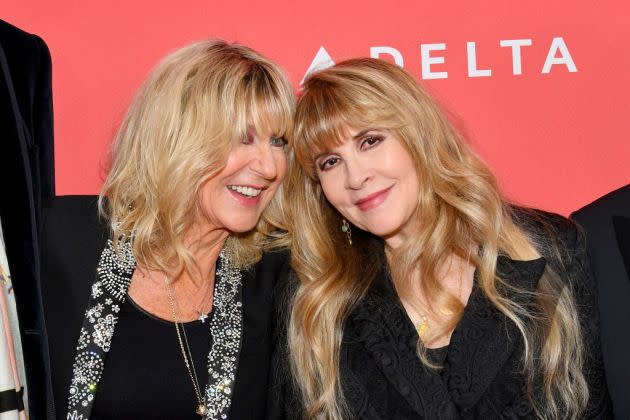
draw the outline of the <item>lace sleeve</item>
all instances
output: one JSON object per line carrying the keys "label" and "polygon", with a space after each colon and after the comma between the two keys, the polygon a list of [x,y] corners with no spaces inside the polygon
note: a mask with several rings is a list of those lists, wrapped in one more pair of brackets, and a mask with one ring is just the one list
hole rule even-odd
{"label": "lace sleeve", "polygon": [[596,287],[590,267],[586,244],[585,234],[578,228],[574,227],[571,233],[572,237],[566,249],[569,251],[567,269],[568,278],[572,280],[572,287],[582,330],[585,347],[584,346],[585,356],[584,373],[589,389],[589,400],[582,418],[595,419],[607,419],[612,418],[612,405],[607,388],[601,348],[599,314]]}

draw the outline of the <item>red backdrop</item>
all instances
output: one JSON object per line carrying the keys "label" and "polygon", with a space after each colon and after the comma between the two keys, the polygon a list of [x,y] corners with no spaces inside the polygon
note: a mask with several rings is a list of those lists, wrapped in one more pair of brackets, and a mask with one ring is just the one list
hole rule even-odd
{"label": "red backdrop", "polygon": [[[133,94],[152,66],[165,54],[192,41],[214,36],[250,45],[283,65],[297,86],[322,46],[334,61],[356,56],[369,56],[374,47],[392,47],[407,69],[419,78],[452,115],[453,120],[497,173],[508,197],[522,203],[567,214],[600,195],[630,182],[630,122],[628,92],[630,86],[629,5],[623,1],[577,2],[571,0],[515,2],[499,0],[470,2],[364,1],[308,1],[276,0],[263,2],[188,0],[175,2],[133,1],[83,2],[75,0],[40,1],[18,0],[3,4],[1,18],[43,37],[50,47],[53,61],[57,194],[96,194],[102,182],[106,148]],[[520,49],[521,74],[518,74],[518,48],[509,46],[510,40],[524,40]],[[394,61],[392,54],[381,57]]]}

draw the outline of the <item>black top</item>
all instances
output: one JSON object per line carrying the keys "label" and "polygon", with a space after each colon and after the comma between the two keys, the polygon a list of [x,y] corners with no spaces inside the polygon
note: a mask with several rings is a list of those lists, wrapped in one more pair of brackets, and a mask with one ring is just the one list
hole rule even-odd
{"label": "black top", "polygon": [[54,170],[51,60],[48,48],[41,38],[23,31],[0,19],[0,125],[2,132],[0,143],[0,177],[3,181],[0,203],[0,213],[8,263],[11,272],[20,327],[22,347],[26,368],[26,386],[28,390],[29,415],[33,419],[45,418],[50,397],[48,355],[41,294],[38,240],[37,234],[40,226],[42,200],[54,195]]}
{"label": "black top", "polygon": [[[134,419],[143,418],[166,419],[200,419],[195,411],[198,404],[189,373],[186,368],[173,322],[160,319],[143,310],[127,295],[125,302],[121,305],[116,330],[107,360],[107,366],[99,383],[91,419]],[[202,392],[207,381],[208,373],[207,366],[208,350],[211,344],[211,336],[209,328],[209,320],[188,322],[184,324],[189,347],[193,357],[195,369]],[[168,398],[156,398],[157,395],[168,395]],[[142,408],[152,406],[151,413]]]}
{"label": "black top", "polygon": [[[416,353],[417,333],[401,304],[386,268],[375,279],[367,294],[350,313],[346,321],[340,353],[340,374],[343,391],[351,418],[374,419],[505,419],[537,418],[525,393],[525,378],[522,372],[523,343],[520,333],[512,322],[492,305],[475,281],[468,303],[447,347],[442,369],[432,370],[423,366]],[[551,234],[557,235],[563,255],[560,265],[554,261],[548,249],[540,250],[547,257],[529,261],[518,261],[502,256],[497,260],[497,269],[504,281],[534,293],[547,264],[572,282],[571,287],[577,304],[585,343],[586,363],[584,370],[591,395],[584,418],[609,419],[612,414],[601,358],[595,296],[585,259],[584,244],[574,225],[559,216],[537,213],[550,223]],[[280,388],[284,388],[286,400],[283,404],[287,418],[302,417],[301,405],[289,381],[281,382]],[[543,239],[548,233],[534,220],[524,216],[522,222],[529,231]],[[522,305],[532,304],[532,297],[509,295]],[[279,355],[278,369],[286,365]],[[535,389],[536,398],[540,401],[540,389]]]}
{"label": "black top", "polygon": [[[58,419],[64,419],[77,342],[96,273],[99,256],[104,247],[109,234],[107,226],[98,220],[95,196],[68,196],[56,198],[45,206],[42,251],[42,282],[44,302],[44,312],[48,330],[55,406]],[[274,347],[272,336],[275,330],[275,319],[273,315],[275,289],[286,277],[288,270],[288,255],[284,253],[268,253],[250,270],[243,272],[242,282],[243,316],[243,334],[229,419],[263,419],[267,417],[268,382],[270,358]],[[138,411],[150,416],[160,414],[155,411],[155,401],[162,400],[171,401],[173,389],[166,393],[154,395],[149,405],[136,407]],[[119,343],[118,332],[116,328],[110,352],[115,352]],[[146,341],[144,351],[148,353],[156,350],[157,345]],[[109,357],[105,362],[104,375],[108,375]],[[183,391],[187,393],[193,389],[187,382]],[[165,341],[175,343],[175,339],[169,334]],[[187,379],[183,372],[178,374],[178,379]],[[181,362],[181,355],[174,355],[177,363]],[[136,352],[136,357],[141,358],[144,353]]]}
{"label": "black top", "polygon": [[446,357],[448,353],[448,346],[444,346],[439,348],[427,349],[427,355],[430,361],[440,366],[445,362]]}
{"label": "black top", "polygon": [[630,387],[630,334],[619,332],[627,331],[630,323],[630,184],[600,198],[571,215],[585,230],[587,235],[592,269],[598,290],[601,319],[602,350],[607,374],[607,379],[616,418],[623,419],[630,419],[630,399],[627,394]]}

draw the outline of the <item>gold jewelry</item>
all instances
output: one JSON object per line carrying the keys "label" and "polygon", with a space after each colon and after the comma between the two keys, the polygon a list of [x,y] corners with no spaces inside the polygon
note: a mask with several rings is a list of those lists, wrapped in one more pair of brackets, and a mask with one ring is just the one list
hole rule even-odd
{"label": "gold jewelry", "polygon": [[[207,407],[204,402],[198,380],[192,356],[183,324],[178,321],[178,312],[176,309],[176,302],[174,292],[166,275],[164,277],[170,303],[175,327],[181,352],[193,386],[198,403],[197,408],[195,412],[202,417],[205,417],[208,411]],[[185,342],[186,350],[184,347],[184,341]],[[181,339],[183,334],[184,340]]]}
{"label": "gold jewelry", "polygon": [[416,329],[417,332],[421,340],[425,341],[424,340],[430,332],[430,328],[428,324],[428,319],[426,315],[421,315],[421,321],[415,325]]}
{"label": "gold jewelry", "polygon": [[349,245],[352,245],[351,230],[351,228],[348,222],[344,217],[342,220],[342,225],[341,229],[346,235]]}
{"label": "gold jewelry", "polygon": [[[429,325],[428,315],[424,314],[420,314],[420,322],[416,323],[415,326],[417,332],[419,336],[423,341],[429,336],[430,336],[431,328]],[[451,310],[442,307],[439,310],[442,315],[447,316],[452,316],[453,312]]]}

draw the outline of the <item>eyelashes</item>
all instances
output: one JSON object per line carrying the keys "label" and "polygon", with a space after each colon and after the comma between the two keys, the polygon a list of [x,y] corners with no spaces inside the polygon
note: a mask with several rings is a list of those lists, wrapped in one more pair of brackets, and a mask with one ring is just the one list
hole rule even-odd
{"label": "eyelashes", "polygon": [[322,161],[319,165],[319,167],[320,171],[324,171],[332,167],[339,161],[339,157],[331,157]]}
{"label": "eyelashes", "polygon": [[376,135],[372,136],[368,136],[361,140],[361,149],[364,150],[371,148],[375,146],[384,140],[384,137],[380,135]]}
{"label": "eyelashes", "polygon": [[[272,147],[280,148],[284,148],[288,145],[288,141],[285,138],[281,137],[272,137],[274,136],[270,137],[269,142],[270,143]],[[249,145],[254,144],[256,140],[254,135],[250,133],[248,133],[246,137],[241,141],[242,144]]]}
{"label": "eyelashes", "polygon": [[[359,147],[360,151],[366,151],[378,146],[381,142],[385,140],[385,136],[380,134],[376,135],[367,135],[359,139]],[[333,154],[320,160],[317,164],[320,171],[325,171],[330,169],[334,167],[341,161],[341,157]]]}
{"label": "eyelashes", "polygon": [[279,138],[271,138],[270,141],[271,145],[275,147],[280,147],[284,148],[286,147],[288,143],[287,140],[281,137],[277,137]]}

